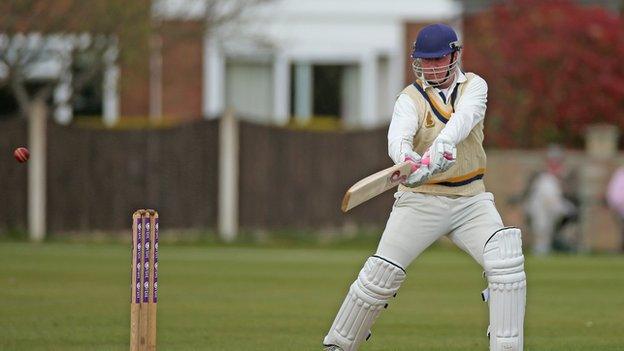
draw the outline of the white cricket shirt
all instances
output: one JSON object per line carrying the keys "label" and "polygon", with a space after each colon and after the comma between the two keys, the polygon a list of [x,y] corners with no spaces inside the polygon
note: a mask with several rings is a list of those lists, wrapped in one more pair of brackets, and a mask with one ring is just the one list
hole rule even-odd
{"label": "white cricket shirt", "polygon": [[[456,144],[460,142],[468,136],[470,132],[485,116],[488,85],[482,77],[475,76],[468,84],[456,104],[455,111],[441,132]],[[418,116],[425,112],[420,110],[408,95],[402,93],[396,100],[393,114],[388,133],[388,149],[389,155],[396,164],[404,161],[405,151],[413,149],[413,139],[419,127],[419,120]],[[455,80],[448,89],[433,88],[439,93],[443,93],[446,103],[450,98],[451,93],[457,85],[466,81],[466,77],[458,68]]]}

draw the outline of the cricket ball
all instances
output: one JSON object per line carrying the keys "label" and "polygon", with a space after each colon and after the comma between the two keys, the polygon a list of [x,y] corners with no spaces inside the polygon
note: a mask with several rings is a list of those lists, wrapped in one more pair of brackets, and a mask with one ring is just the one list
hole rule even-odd
{"label": "cricket ball", "polygon": [[24,147],[20,147],[16,149],[15,149],[13,154],[15,158],[18,162],[22,163],[26,162],[29,158],[30,154],[28,149]]}

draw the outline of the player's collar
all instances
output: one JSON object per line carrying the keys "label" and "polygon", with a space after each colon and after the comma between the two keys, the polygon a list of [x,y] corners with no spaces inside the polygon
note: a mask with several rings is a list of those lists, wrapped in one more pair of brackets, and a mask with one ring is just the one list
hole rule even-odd
{"label": "player's collar", "polygon": [[463,83],[467,81],[467,77],[466,76],[462,70],[458,68],[456,68],[457,72],[457,78],[456,83],[458,84]]}
{"label": "player's collar", "polygon": [[462,70],[457,67],[456,70],[456,76],[454,79],[453,83],[446,89],[441,89],[438,87],[436,87],[437,91],[447,90],[448,91],[452,91],[455,89],[456,85],[463,83],[467,81],[467,77],[465,75]]}
{"label": "player's collar", "polygon": [[441,90],[438,88],[432,89],[433,87],[424,85],[421,80],[416,80],[413,86],[420,92],[424,99],[428,102],[437,118],[444,123],[447,123],[454,111],[454,100],[457,93],[458,85],[467,81],[467,77],[458,67],[454,81],[450,87],[451,97],[448,104],[439,94]]}

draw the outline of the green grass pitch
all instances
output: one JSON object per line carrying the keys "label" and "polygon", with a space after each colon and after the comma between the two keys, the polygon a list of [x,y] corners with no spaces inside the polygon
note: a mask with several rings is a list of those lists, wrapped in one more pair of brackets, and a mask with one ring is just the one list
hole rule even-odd
{"label": "green grass pitch", "polygon": [[[160,247],[158,327],[159,350],[320,350],[321,341],[348,288],[370,251],[359,249],[294,248],[258,248],[164,245]],[[122,244],[84,244],[52,243],[32,245],[26,243],[2,242],[0,246],[0,350],[127,350],[129,338],[129,303],[130,247]],[[524,350],[624,350],[624,256],[600,256],[558,256],[547,258],[528,257],[526,265],[528,280],[528,301]],[[362,350],[486,350],[487,306],[480,301],[480,292],[485,286],[479,267],[465,254],[453,249],[435,247],[424,253],[409,269],[406,282],[373,328],[373,338],[362,346]]]}

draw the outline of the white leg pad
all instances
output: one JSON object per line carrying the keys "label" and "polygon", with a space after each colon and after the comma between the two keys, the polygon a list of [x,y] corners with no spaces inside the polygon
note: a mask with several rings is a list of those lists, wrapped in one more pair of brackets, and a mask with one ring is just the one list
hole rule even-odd
{"label": "white leg pad", "polygon": [[489,330],[491,351],[523,351],[523,332],[526,298],[526,275],[524,269],[524,257],[522,253],[521,231],[516,228],[504,228],[495,233],[485,245],[484,256],[484,266],[488,281],[490,320]]}
{"label": "white leg pad", "polygon": [[370,329],[381,311],[385,308],[388,300],[393,297],[406,277],[405,272],[402,268],[380,257],[372,256],[365,263],[356,280],[352,285],[333,323],[329,332],[323,340],[323,344],[339,346],[343,351],[353,351],[357,350],[362,341],[366,339],[370,333]]}

